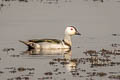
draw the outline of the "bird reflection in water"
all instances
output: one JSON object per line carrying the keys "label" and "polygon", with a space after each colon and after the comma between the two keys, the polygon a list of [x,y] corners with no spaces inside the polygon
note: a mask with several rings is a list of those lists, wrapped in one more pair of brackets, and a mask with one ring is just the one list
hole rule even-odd
{"label": "bird reflection in water", "polygon": [[32,55],[62,55],[66,52],[69,52],[70,49],[29,49],[25,51],[23,51],[23,54],[27,55],[25,54]]}
{"label": "bird reflection in water", "polygon": [[[63,56],[61,57],[56,57],[52,58],[50,62],[48,63],[51,65],[55,67],[56,64],[57,65],[62,65],[64,69],[65,67],[67,71],[72,72],[76,72],[77,68],[78,63],[79,65],[79,60],[75,58],[76,59],[72,59],[72,53],[71,49],[29,49],[31,50],[27,50],[22,53],[22,55],[34,56],[38,56],[38,55],[43,57],[44,56],[50,56],[48,57],[52,56],[50,57],[55,56]],[[59,66],[56,66],[57,67]]]}
{"label": "bird reflection in water", "polygon": [[68,51],[70,52],[66,52],[64,55],[65,62],[67,62],[65,65],[65,66],[67,70],[73,72],[71,71],[76,71],[77,70],[78,60],[76,59],[72,59],[72,51]]}

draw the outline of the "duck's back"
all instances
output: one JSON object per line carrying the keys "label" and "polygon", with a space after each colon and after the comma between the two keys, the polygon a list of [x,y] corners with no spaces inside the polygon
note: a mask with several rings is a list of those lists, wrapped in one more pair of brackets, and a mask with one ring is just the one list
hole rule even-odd
{"label": "duck's back", "polygon": [[46,42],[56,44],[60,44],[61,42],[61,40],[55,39],[31,39],[33,40],[29,40],[29,42],[39,43]]}

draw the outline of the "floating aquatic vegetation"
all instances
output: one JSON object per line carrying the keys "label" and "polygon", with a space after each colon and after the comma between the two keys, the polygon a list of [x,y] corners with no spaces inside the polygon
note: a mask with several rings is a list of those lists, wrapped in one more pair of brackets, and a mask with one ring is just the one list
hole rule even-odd
{"label": "floating aquatic vegetation", "polygon": [[44,79],[52,80],[54,78],[47,76],[46,77],[38,78],[38,80],[46,80]]}
{"label": "floating aquatic vegetation", "polygon": [[[61,2],[68,3],[72,2],[74,0],[2,0],[0,4],[0,9],[4,7],[12,6],[13,4],[9,2],[14,2],[23,3],[36,2],[40,3],[41,4],[60,4]],[[103,4],[104,0],[91,0],[94,2],[98,1],[96,2],[102,2]],[[120,36],[119,34],[111,34],[114,36]],[[88,0],[82,0],[85,1],[90,1]],[[120,1],[116,1],[116,2],[120,2]],[[78,48],[79,48],[79,47],[78,46]]]}
{"label": "floating aquatic vegetation", "polygon": [[35,68],[29,68],[25,67],[27,68],[23,67],[17,67],[19,68],[15,67],[6,67],[5,70],[6,70],[11,74],[16,75],[18,73],[22,73],[20,75],[10,78],[6,79],[9,80],[30,80],[30,77],[34,75]]}
{"label": "floating aquatic vegetation", "polygon": [[114,36],[120,36],[120,34],[111,34]]}
{"label": "floating aquatic vegetation", "polygon": [[24,67],[19,67],[17,70],[20,72],[22,72],[26,70]]}
{"label": "floating aquatic vegetation", "polygon": [[28,0],[17,0],[20,2],[28,2]]}
{"label": "floating aquatic vegetation", "polygon": [[104,2],[104,0],[94,0],[92,1],[97,1]]}
{"label": "floating aquatic vegetation", "polygon": [[13,57],[20,57],[20,55],[14,54],[9,56]]}
{"label": "floating aquatic vegetation", "polygon": [[109,72],[109,74],[118,74],[120,72]]}
{"label": "floating aquatic vegetation", "polygon": [[112,62],[111,61],[110,66],[116,66],[120,65],[120,62]]}
{"label": "floating aquatic vegetation", "polygon": [[15,1],[24,2],[28,2],[28,0],[1,0],[4,2],[9,2],[12,1],[10,2]]}
{"label": "floating aquatic vegetation", "polygon": [[[4,7],[12,6],[13,4],[9,2],[14,2],[23,3],[36,2],[40,3],[41,4],[58,4],[62,1],[60,0],[2,0],[0,3],[0,10]],[[63,0],[63,2],[68,3],[66,2],[71,2],[71,0]]]}
{"label": "floating aquatic vegetation", "polygon": [[90,57],[88,58],[84,58],[80,59],[80,64],[81,62],[85,64],[87,63],[85,62],[90,62],[91,64],[91,68],[96,67],[102,67],[111,66],[115,66],[120,64],[119,62],[115,62],[111,60],[111,57],[113,57],[117,55],[120,55],[120,50],[114,49],[112,50],[102,49],[98,51],[94,50],[87,50],[84,52],[82,53],[84,53],[88,56]]}
{"label": "floating aquatic vegetation", "polygon": [[30,80],[30,78],[29,77],[25,77],[17,76],[19,77],[9,78],[6,80]]}
{"label": "floating aquatic vegetation", "polygon": [[14,67],[8,67],[4,69],[8,70],[8,72],[13,73],[21,72],[28,71],[30,72],[35,70],[35,68],[31,68],[19,67],[18,68]]}
{"label": "floating aquatic vegetation", "polygon": [[101,72],[87,72],[89,78],[89,76],[98,76],[102,77],[107,76],[107,73]]}
{"label": "floating aquatic vegetation", "polygon": [[85,53],[87,55],[95,56],[99,55],[97,53],[97,51],[93,50],[88,50],[82,53]]}
{"label": "floating aquatic vegetation", "polygon": [[85,52],[83,52],[87,54],[87,53],[91,54],[95,53],[96,55],[97,51],[95,50],[88,50]]}
{"label": "floating aquatic vegetation", "polygon": [[50,61],[49,64],[52,65],[56,64],[56,62]]}
{"label": "floating aquatic vegetation", "polygon": [[53,75],[53,73],[51,72],[47,72],[43,74],[47,75]]}
{"label": "floating aquatic vegetation", "polygon": [[116,48],[120,47],[120,44],[114,43],[110,45],[115,48]]}
{"label": "floating aquatic vegetation", "polygon": [[3,71],[0,71],[0,75],[4,73]]}
{"label": "floating aquatic vegetation", "polygon": [[1,3],[0,4],[0,9],[5,6],[5,4]]}
{"label": "floating aquatic vegetation", "polygon": [[62,61],[66,61],[66,59],[56,58],[52,60],[54,61],[58,61],[58,62]]}
{"label": "floating aquatic vegetation", "polygon": [[120,75],[111,75],[107,78],[113,79],[116,80],[114,79],[120,80]]}
{"label": "floating aquatic vegetation", "polygon": [[56,72],[60,69],[58,68],[57,67],[56,69],[52,71]]}
{"label": "floating aquatic vegetation", "polygon": [[7,52],[8,53],[10,51],[15,51],[15,49],[13,48],[5,48],[4,47],[3,52]]}
{"label": "floating aquatic vegetation", "polygon": [[[92,50],[87,50],[84,52],[82,53],[86,53],[84,54],[92,56],[94,55],[95,56],[100,55],[104,57],[108,57],[111,55],[120,55],[120,50],[118,49],[109,50],[102,48],[104,49],[98,50],[100,51]],[[109,56],[107,56],[107,55],[108,55]]]}

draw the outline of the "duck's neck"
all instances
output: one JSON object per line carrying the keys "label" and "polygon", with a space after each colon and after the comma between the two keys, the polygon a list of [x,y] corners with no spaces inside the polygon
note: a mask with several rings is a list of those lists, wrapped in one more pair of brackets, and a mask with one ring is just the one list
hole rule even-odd
{"label": "duck's neck", "polygon": [[72,45],[71,36],[67,34],[65,34],[64,39],[64,43],[71,47]]}

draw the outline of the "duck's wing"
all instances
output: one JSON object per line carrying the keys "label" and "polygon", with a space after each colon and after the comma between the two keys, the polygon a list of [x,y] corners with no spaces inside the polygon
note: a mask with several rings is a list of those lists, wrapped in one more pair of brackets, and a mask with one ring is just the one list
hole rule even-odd
{"label": "duck's wing", "polygon": [[29,42],[39,43],[44,42],[53,43],[57,43],[57,44],[61,43],[61,40],[53,39],[31,39],[33,40],[29,40]]}

